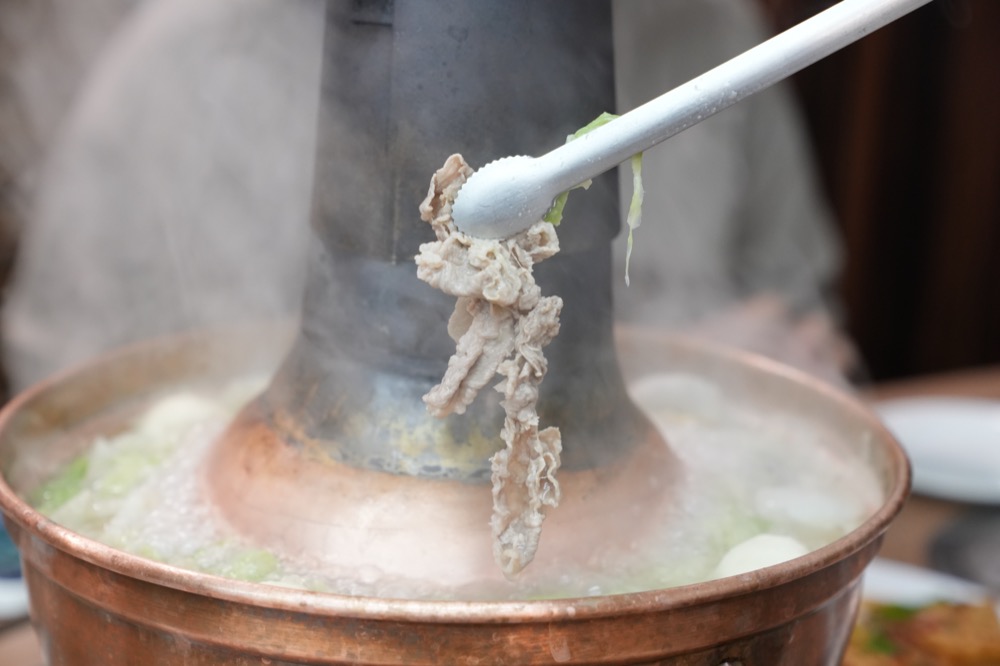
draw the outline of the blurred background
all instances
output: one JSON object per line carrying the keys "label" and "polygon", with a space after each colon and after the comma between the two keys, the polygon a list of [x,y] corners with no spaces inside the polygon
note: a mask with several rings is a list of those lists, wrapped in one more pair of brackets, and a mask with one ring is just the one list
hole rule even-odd
{"label": "blurred background", "polygon": [[[794,76],[793,87],[806,119],[825,193],[833,208],[844,245],[844,265],[837,286],[846,328],[858,346],[871,380],[882,380],[1000,362],[1000,291],[997,287],[1000,259],[1000,50],[1000,4],[993,0],[938,0]],[[31,209],[30,197],[48,147],[52,146],[93,62],[121,24],[142,3],[135,0],[104,0],[94,3],[53,0],[0,0],[0,123],[0,280],[9,276],[19,234]],[[834,3],[825,0],[757,0],[774,31],[783,30]],[[36,48],[45,43],[58,43],[58,48]]]}
{"label": "blurred background", "polygon": [[[875,379],[888,379],[1000,362],[1000,36],[1000,4],[992,0],[938,0],[816,64],[792,78],[804,109],[826,192],[834,208],[845,244],[845,265],[838,289],[847,314],[846,324]],[[785,29],[833,3],[815,0],[760,0],[776,30]]]}

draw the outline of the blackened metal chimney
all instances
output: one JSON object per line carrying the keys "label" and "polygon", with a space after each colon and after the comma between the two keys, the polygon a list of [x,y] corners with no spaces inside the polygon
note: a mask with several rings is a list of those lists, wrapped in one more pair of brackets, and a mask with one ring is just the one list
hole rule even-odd
{"label": "blackened metal chimney", "polygon": [[[499,396],[481,395],[466,414],[438,420],[427,414],[420,397],[440,380],[454,346],[444,328],[455,302],[416,279],[413,259],[420,243],[434,239],[430,228],[419,220],[418,205],[426,193],[430,177],[451,152],[461,152],[474,167],[508,154],[534,154],[553,148],[573,131],[614,106],[611,16],[609,0],[540,1],[328,0],[312,226],[316,237],[299,336],[273,383],[232,430],[211,472],[219,503],[232,522],[257,535],[265,534],[267,502],[299,506],[326,501],[305,482],[319,467],[378,475],[379,483],[358,481],[359,494],[387,482],[384,475],[458,482],[482,494],[488,507],[489,456],[501,445]],[[561,254],[536,269],[541,291],[563,297],[562,333],[547,349],[550,371],[540,391],[540,420],[562,429],[564,473],[585,472],[620,464],[638,444],[657,438],[626,396],[615,355],[612,330],[610,241],[620,228],[616,178],[611,174],[598,179],[586,193],[571,197],[561,231]],[[300,483],[282,481],[275,466],[287,465]],[[330,493],[345,493],[336,483],[318,480]],[[250,497],[260,498],[261,506],[247,506]],[[488,509],[481,519],[485,535]]]}

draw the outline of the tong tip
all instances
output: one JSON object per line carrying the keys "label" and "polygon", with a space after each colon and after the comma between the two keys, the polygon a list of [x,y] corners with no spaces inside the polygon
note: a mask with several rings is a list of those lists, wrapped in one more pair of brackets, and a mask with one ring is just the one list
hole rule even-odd
{"label": "tong tip", "polygon": [[452,209],[452,218],[458,229],[469,235],[481,238],[494,239],[510,237],[525,230],[540,220],[551,206],[553,197],[546,193],[538,177],[535,158],[521,155],[501,158],[487,164],[476,171],[460,189]]}

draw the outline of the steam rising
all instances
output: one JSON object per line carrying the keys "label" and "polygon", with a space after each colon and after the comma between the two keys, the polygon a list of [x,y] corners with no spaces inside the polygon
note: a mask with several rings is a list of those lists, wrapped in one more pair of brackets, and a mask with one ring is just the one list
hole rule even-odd
{"label": "steam rising", "polygon": [[[310,240],[308,225],[323,36],[323,3],[318,0],[86,0],[9,1],[0,6],[0,85],[17,91],[17,103],[0,102],[0,165],[15,178],[14,189],[38,194],[22,239],[15,283],[6,302],[4,329],[8,371],[17,390],[71,363],[136,339],[224,322],[295,315],[301,299]],[[698,333],[719,337],[809,366],[812,349],[789,359],[788,321],[805,311],[827,307],[825,290],[837,270],[839,257],[827,210],[818,194],[800,121],[786,90],[776,86],[647,152],[644,234],[636,243],[630,289],[620,285],[625,266],[615,268],[615,306],[620,319],[660,327],[686,327],[762,293],[777,297],[750,315],[775,319],[744,332],[745,310],[695,329]],[[697,0],[614,2],[616,81],[621,113],[763,40],[767,32],[751,3]],[[625,238],[620,238],[613,257],[623,261]],[[48,152],[47,167],[40,169],[40,150]],[[441,146],[442,155],[461,147]]]}
{"label": "steam rising", "polygon": [[[645,192],[642,234],[637,234],[631,265],[631,288],[625,289],[620,277],[624,272],[625,238],[620,234],[614,249],[617,312],[626,319],[652,325],[682,326],[730,307],[736,302],[763,292],[778,294],[796,311],[824,306],[824,288],[835,273],[840,259],[829,212],[818,191],[801,120],[786,86],[778,84],[646,151],[644,168]],[[764,41],[769,34],[754,3],[693,0],[665,3],[654,0],[637,0],[613,4],[617,99],[621,114]],[[631,187],[629,170],[619,170],[624,202]]]}
{"label": "steam rising", "polygon": [[[95,61],[60,130],[38,185],[38,201],[22,239],[15,281],[5,315],[7,363],[16,389],[58,369],[124,343],[185,329],[244,320],[294,316],[303,291],[322,42],[322,3],[311,0],[234,0],[224,3],[195,0],[147,1],[125,18]],[[39,99],[31,108],[45,108]]]}

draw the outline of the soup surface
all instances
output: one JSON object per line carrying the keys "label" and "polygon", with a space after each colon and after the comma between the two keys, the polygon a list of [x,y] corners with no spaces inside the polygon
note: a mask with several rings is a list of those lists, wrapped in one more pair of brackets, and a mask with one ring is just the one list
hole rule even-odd
{"label": "soup surface", "polygon": [[236,579],[344,594],[410,598],[508,599],[592,596],[663,588],[732,575],[796,557],[828,543],[854,529],[883,503],[882,491],[868,463],[847,453],[851,447],[839,446],[835,436],[789,414],[765,413],[737,404],[718,387],[694,376],[664,374],[648,376],[630,386],[633,397],[661,430],[684,470],[676,481],[677,506],[660,530],[640,548],[618,553],[614,562],[565,563],[556,579],[541,581],[530,576],[483,588],[443,589],[415,581],[386,577],[373,567],[347,572],[316,571],[306,554],[297,559],[256,547],[230,532],[203,496],[202,463],[212,443],[243,404],[264,388],[265,377],[244,378],[213,392],[182,392],[159,399],[120,435],[97,438],[87,453],[66,466],[28,497],[35,507],[69,529],[127,552],[177,566]]}

